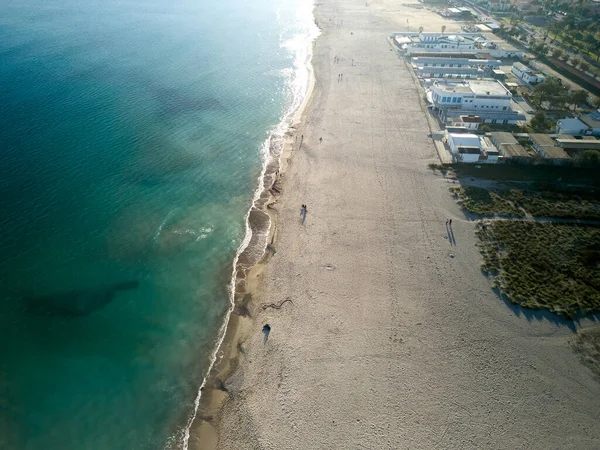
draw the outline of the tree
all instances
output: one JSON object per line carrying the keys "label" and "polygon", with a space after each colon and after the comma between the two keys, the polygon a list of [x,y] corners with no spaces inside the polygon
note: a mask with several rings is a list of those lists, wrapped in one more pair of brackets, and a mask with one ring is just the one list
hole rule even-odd
{"label": "tree", "polygon": [[547,119],[543,111],[538,111],[532,119],[530,123],[532,128],[536,132],[544,132],[549,130],[551,126],[552,122]]}
{"label": "tree", "polygon": [[588,70],[590,66],[589,65],[587,62],[582,62],[579,67],[580,69],[580,70],[584,71],[584,72]]}
{"label": "tree", "polygon": [[595,167],[600,165],[600,151],[596,150],[585,150],[582,157],[582,163],[583,165]]}
{"label": "tree", "polygon": [[531,48],[536,53],[542,56],[546,55],[547,51],[548,51],[548,47],[542,42],[542,43],[537,44]]}
{"label": "tree", "polygon": [[562,49],[558,48],[554,48],[552,52],[552,56],[555,58],[560,58],[563,54],[564,53]]}
{"label": "tree", "polygon": [[533,90],[533,94],[538,104],[547,103],[552,108],[563,107],[567,100],[567,90],[555,79],[549,79],[536,85]]}
{"label": "tree", "polygon": [[587,101],[588,95],[586,91],[582,90],[574,90],[568,97],[568,103],[573,106],[575,110],[579,105],[583,104]]}
{"label": "tree", "polygon": [[441,29],[442,33],[442,36],[446,30],[446,25],[442,25]]}

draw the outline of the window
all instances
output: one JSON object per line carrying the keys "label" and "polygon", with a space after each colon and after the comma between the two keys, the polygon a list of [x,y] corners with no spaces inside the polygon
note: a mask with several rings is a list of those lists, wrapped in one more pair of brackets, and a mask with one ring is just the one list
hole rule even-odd
{"label": "window", "polygon": [[497,119],[492,119],[491,123],[493,124],[497,123]]}
{"label": "window", "polygon": [[458,64],[457,67],[460,67],[458,68],[462,67],[462,64]]}
{"label": "window", "polygon": [[508,119],[504,119],[503,122],[503,124],[508,124]]}
{"label": "window", "polygon": [[453,67],[453,64],[449,64],[449,67]]}
{"label": "window", "polygon": [[505,106],[504,105],[503,110],[506,110],[508,108]]}
{"label": "window", "polygon": [[462,98],[460,97],[457,98],[457,103],[461,103],[462,102]]}
{"label": "window", "polygon": [[445,67],[445,64],[440,64],[440,67]]}
{"label": "window", "polygon": [[452,97],[452,103],[456,103],[457,102],[457,98],[456,97]]}

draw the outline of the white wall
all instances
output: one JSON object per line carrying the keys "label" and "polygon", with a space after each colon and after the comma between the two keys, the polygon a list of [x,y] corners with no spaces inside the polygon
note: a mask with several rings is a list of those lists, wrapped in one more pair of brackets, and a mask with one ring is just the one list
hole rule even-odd
{"label": "white wall", "polygon": [[[445,107],[450,107],[464,109],[477,109],[487,111],[491,110],[502,111],[506,111],[510,109],[511,97],[510,95],[501,98],[484,96],[478,97],[473,93],[456,92],[446,91],[435,86],[432,86],[433,99],[436,106]],[[444,97],[451,100],[443,101]]]}
{"label": "white wall", "polygon": [[463,162],[466,163],[478,163],[480,155],[478,154],[461,154],[455,153],[458,159]]}

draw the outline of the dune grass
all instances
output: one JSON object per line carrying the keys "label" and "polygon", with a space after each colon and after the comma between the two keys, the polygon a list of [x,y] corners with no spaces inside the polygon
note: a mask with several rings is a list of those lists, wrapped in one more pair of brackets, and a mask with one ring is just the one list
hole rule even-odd
{"label": "dune grass", "polygon": [[458,197],[459,202],[464,209],[471,213],[483,216],[504,215],[508,215],[516,217],[523,217],[526,215],[517,206],[507,199],[505,193],[472,186],[454,186],[449,189],[454,195]]}
{"label": "dune grass", "polygon": [[570,317],[576,314],[600,311],[600,228],[526,221],[509,221],[497,220],[489,224],[486,231],[479,230],[478,234],[481,240],[481,252],[484,258],[482,270],[495,278],[495,286],[512,302],[528,308],[545,308],[555,313]]}
{"label": "dune grass", "polygon": [[508,189],[502,190],[498,189],[492,190],[470,186],[454,186],[449,189],[456,196],[464,209],[468,212],[482,216],[505,215],[516,217],[522,217],[526,214],[537,217],[553,217],[565,219],[594,220],[600,220],[600,192],[581,189],[544,190],[536,191],[537,186],[534,185],[527,189]]}

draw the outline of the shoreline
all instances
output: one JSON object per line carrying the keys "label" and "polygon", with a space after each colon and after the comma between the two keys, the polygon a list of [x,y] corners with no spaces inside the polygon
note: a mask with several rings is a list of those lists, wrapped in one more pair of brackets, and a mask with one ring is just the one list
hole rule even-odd
{"label": "shoreline", "polygon": [[[245,218],[248,231],[234,259],[232,272],[230,304],[211,357],[212,362],[202,383],[195,401],[195,409],[184,431],[185,435],[183,449],[205,450],[217,448],[218,431],[213,422],[228,395],[225,385],[226,381],[239,367],[244,352],[243,343],[253,327],[255,321],[251,316],[248,307],[253,301],[253,296],[258,293],[260,278],[273,253],[272,247],[277,235],[277,210],[271,206],[276,204],[281,193],[280,188],[297,144],[298,128],[311,101],[316,81],[312,64],[313,51],[315,43],[321,33],[314,16],[315,5],[313,1],[311,10],[313,22],[318,31],[308,42],[308,50],[307,59],[304,64],[308,72],[308,84],[302,100],[296,109],[292,105],[281,121],[282,129],[278,135],[275,128],[265,142],[265,156],[262,173],[259,178],[252,205]],[[253,220],[252,215],[266,215],[268,222],[264,244],[260,246],[260,256],[250,263],[253,258],[246,254],[257,250],[256,246],[252,247],[252,238],[266,231],[255,224],[260,220]]]}
{"label": "shoreline", "polygon": [[[448,31],[460,31],[460,25],[407,2],[393,5],[354,1],[328,0],[315,5],[314,16],[322,31],[312,48],[315,86],[296,133],[304,134],[304,144],[284,173],[284,191],[277,204],[276,254],[268,254],[271,263],[258,265],[248,277],[248,288],[257,294],[248,306],[259,321],[236,315],[238,334],[229,335],[230,349],[216,372],[212,402],[203,410],[204,428],[194,435],[199,448],[503,448],[598,447],[600,436],[596,427],[598,408],[593,396],[600,388],[596,381],[582,366],[568,344],[569,330],[544,322],[533,323],[505,308],[479,270],[480,258],[473,226],[447,191],[453,182],[430,172],[426,164],[438,160],[418,87],[407,65],[386,42],[391,32],[422,26],[434,30],[447,25]],[[308,204],[307,223],[299,224],[297,204]],[[266,346],[260,328],[264,322],[273,326]],[[454,220],[451,240],[443,222],[451,216]],[[272,302],[281,309],[264,308]]]}

